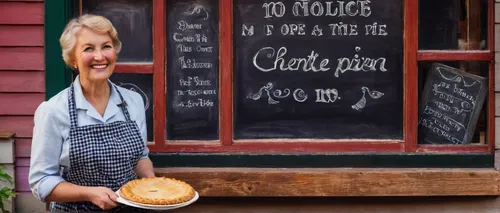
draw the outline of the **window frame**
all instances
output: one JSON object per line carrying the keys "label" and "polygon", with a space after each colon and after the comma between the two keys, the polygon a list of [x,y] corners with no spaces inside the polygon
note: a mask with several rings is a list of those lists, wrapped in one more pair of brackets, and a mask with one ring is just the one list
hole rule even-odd
{"label": "window frame", "polygon": [[[495,105],[494,100],[494,0],[488,0],[487,28],[488,44],[487,50],[481,51],[445,50],[418,50],[418,22],[419,18],[418,5],[418,0],[403,0],[403,35],[404,67],[403,140],[333,140],[301,139],[285,141],[280,139],[238,140],[233,140],[233,60],[219,60],[219,140],[213,141],[198,141],[166,140],[166,119],[154,119],[153,141],[148,144],[151,152],[167,154],[165,156],[172,156],[176,153],[193,153],[198,156],[215,156],[222,153],[231,153],[235,156],[240,155],[234,153],[245,153],[240,156],[246,156],[250,154],[267,155],[275,153],[292,153],[298,155],[304,155],[308,153],[315,153],[319,156],[330,153],[358,153],[353,155],[363,155],[376,156],[397,153],[405,155],[416,154],[417,160],[420,156],[451,154],[456,157],[476,154],[489,160],[494,152],[495,121],[494,116]],[[417,144],[418,124],[418,85],[418,62],[425,61],[458,61],[456,60],[477,61],[489,61],[488,90],[485,104],[487,113],[486,145],[421,145]],[[153,61],[144,63],[117,63],[115,73],[129,73],[152,74],[153,80],[154,118],[166,118],[166,15],[167,4],[165,0],[152,0],[153,8],[153,46],[162,48],[153,48]],[[61,48],[53,42],[58,36],[71,16],[73,9],[80,8],[81,14],[81,0],[80,5],[76,7],[64,0],[65,4],[50,3],[46,2],[46,14],[50,13],[50,17],[46,15],[46,35],[47,99],[62,89],[61,85],[68,85],[67,75],[61,77],[60,72],[68,72],[58,54],[53,54]],[[219,0],[219,58],[233,59],[233,0]],[[475,165],[477,164],[458,164],[456,165]]]}

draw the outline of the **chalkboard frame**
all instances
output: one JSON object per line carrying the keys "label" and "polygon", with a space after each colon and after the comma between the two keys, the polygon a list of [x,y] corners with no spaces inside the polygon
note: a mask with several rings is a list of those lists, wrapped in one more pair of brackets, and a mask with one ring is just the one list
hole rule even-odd
{"label": "chalkboard frame", "polygon": [[[477,122],[485,100],[487,93],[487,88],[483,87],[483,85],[488,84],[486,78],[472,74],[456,68],[439,63],[433,63],[429,71],[427,76],[419,109],[419,121],[425,107],[428,103],[428,100],[431,95],[432,91],[432,83],[435,78],[439,78],[438,75],[440,69],[444,69],[475,80],[481,83],[480,91],[477,96],[476,103],[479,103],[477,107],[473,111],[470,117],[467,130],[463,139],[460,144],[470,144],[472,139],[472,134],[475,130]],[[424,136],[419,134],[418,137],[420,138]]]}
{"label": "chalkboard frame", "polygon": [[[339,140],[335,141],[323,140],[294,140],[280,141],[274,144],[262,143],[263,142],[277,142],[272,140],[264,141],[257,140],[245,141],[234,141],[231,134],[232,128],[232,103],[223,104],[232,101],[231,76],[233,72],[231,60],[221,60],[219,68],[221,75],[220,96],[220,114],[221,118],[220,127],[220,144],[213,144],[213,146],[206,146],[205,142],[188,144],[165,140],[165,121],[161,119],[155,119],[154,141],[158,141],[154,145],[150,145],[150,149],[154,152],[170,153],[174,152],[221,153],[233,152],[250,153],[271,153],[285,152],[310,153],[316,150],[339,153],[350,152],[375,152],[379,153],[396,152],[410,153],[419,152],[434,154],[447,152],[460,153],[490,153],[494,152],[494,143],[492,139],[494,135],[494,106],[492,93],[488,93],[487,122],[488,126],[487,135],[488,144],[484,146],[430,146],[417,144],[416,134],[418,114],[418,108],[409,106],[416,106],[418,102],[417,85],[417,61],[437,61],[441,60],[452,61],[472,60],[490,62],[490,69],[489,79],[493,79],[494,75],[493,51],[450,51],[432,50],[418,51],[418,10],[418,1],[404,0],[404,70],[404,96],[404,137],[402,141],[347,141]],[[116,72],[154,74],[154,95],[155,99],[154,108],[165,109],[164,96],[165,79],[164,72],[165,52],[160,48],[154,48],[154,58],[153,63],[130,64],[124,63],[117,64]],[[220,29],[224,29],[220,35],[220,58],[232,58],[232,53],[232,2],[228,0],[221,0],[220,5]],[[164,1],[154,1],[153,12],[154,38],[154,46],[165,46],[164,28],[166,5]],[[64,28],[62,24],[54,26],[46,21],[46,41],[57,40],[60,32]],[[81,0],[75,0],[75,8],[69,8],[67,4],[64,10],[51,10],[51,14],[63,14],[67,17],[74,16],[78,11],[77,5],[81,4]],[[488,26],[489,34],[487,45],[492,50],[494,42],[493,33],[494,24],[490,21]],[[58,44],[51,44],[45,51],[52,53],[46,55],[59,55],[60,49]],[[490,1],[488,6],[489,20],[494,20],[494,4]],[[48,74],[60,75],[64,70],[55,68],[46,70]],[[154,117],[165,117],[164,110],[155,110]],[[46,8],[55,8],[58,3],[46,3]],[[494,81],[489,80],[489,90],[493,92]],[[46,64],[55,64],[59,59],[49,59]],[[327,146],[334,141],[334,147]]]}

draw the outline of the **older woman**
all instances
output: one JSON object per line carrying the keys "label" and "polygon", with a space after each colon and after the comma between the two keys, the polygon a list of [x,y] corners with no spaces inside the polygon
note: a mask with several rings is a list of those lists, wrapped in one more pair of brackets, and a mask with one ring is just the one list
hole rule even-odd
{"label": "older woman", "polygon": [[111,22],[102,16],[84,15],[69,22],[60,38],[64,61],[69,67],[78,70],[79,74],[71,86],[40,105],[35,113],[29,183],[34,195],[41,200],[53,202],[50,209],[54,212],[68,212],[116,210],[116,190],[128,181],[141,177],[154,177],[153,167],[148,155],[149,150],[146,146],[146,123],[142,97],[137,93],[117,86],[108,80],[115,67],[117,56],[121,48],[121,43]]}

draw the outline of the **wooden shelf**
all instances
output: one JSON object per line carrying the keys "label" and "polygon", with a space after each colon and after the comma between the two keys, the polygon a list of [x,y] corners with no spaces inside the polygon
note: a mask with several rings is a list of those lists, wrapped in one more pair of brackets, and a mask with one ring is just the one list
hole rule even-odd
{"label": "wooden shelf", "polygon": [[493,168],[479,169],[425,169],[399,168],[395,169],[385,168],[328,168],[322,169],[272,168],[156,168],[157,176],[170,177],[185,181],[190,184],[203,196],[269,197],[324,196],[426,196],[460,196],[500,195],[499,182],[500,173]]}

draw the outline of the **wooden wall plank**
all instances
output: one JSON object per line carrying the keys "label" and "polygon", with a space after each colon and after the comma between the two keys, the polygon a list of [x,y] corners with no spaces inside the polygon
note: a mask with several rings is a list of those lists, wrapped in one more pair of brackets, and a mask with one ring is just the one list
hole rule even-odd
{"label": "wooden wall plank", "polygon": [[16,138],[15,141],[15,156],[16,158],[25,157],[30,157],[31,153],[31,148],[32,138]]}
{"label": "wooden wall plank", "polygon": [[0,100],[2,100],[0,103],[0,115],[33,115],[38,106],[45,100],[45,94],[41,93],[0,93]]}
{"label": "wooden wall plank", "polygon": [[16,157],[16,159],[15,166],[18,167],[29,167],[30,165],[30,158],[28,157]]}
{"label": "wooden wall plank", "polygon": [[44,6],[43,2],[8,2],[0,1],[0,11],[3,11],[0,14],[0,24],[44,24]]}
{"label": "wooden wall plank", "polygon": [[43,25],[31,25],[27,26],[21,25],[0,25],[0,46],[44,46],[44,32]]}
{"label": "wooden wall plank", "polygon": [[27,72],[19,71],[0,71],[0,92],[12,92],[16,93],[27,92],[32,92],[45,93],[45,73],[42,71]]}
{"label": "wooden wall plank", "polygon": [[499,195],[498,182],[499,172],[494,169],[387,169],[380,168],[372,169],[333,168],[329,169],[302,169],[278,168],[274,169],[256,168],[161,168],[155,170],[158,176],[170,177],[185,181],[190,184],[203,196],[293,196],[431,196],[466,195]]}
{"label": "wooden wall plank", "polygon": [[16,171],[15,178],[16,191],[21,192],[31,192],[31,190],[29,186],[28,178],[29,172],[29,167],[24,166],[18,167],[16,165],[15,170]]}
{"label": "wooden wall plank", "polygon": [[33,133],[33,129],[34,125],[33,116],[0,116],[0,129],[10,131],[16,133],[16,137],[26,138],[28,137],[32,137]]}
{"label": "wooden wall plank", "polygon": [[14,48],[0,47],[0,58],[3,60],[0,60],[0,70],[44,70],[44,47],[18,47]]}

